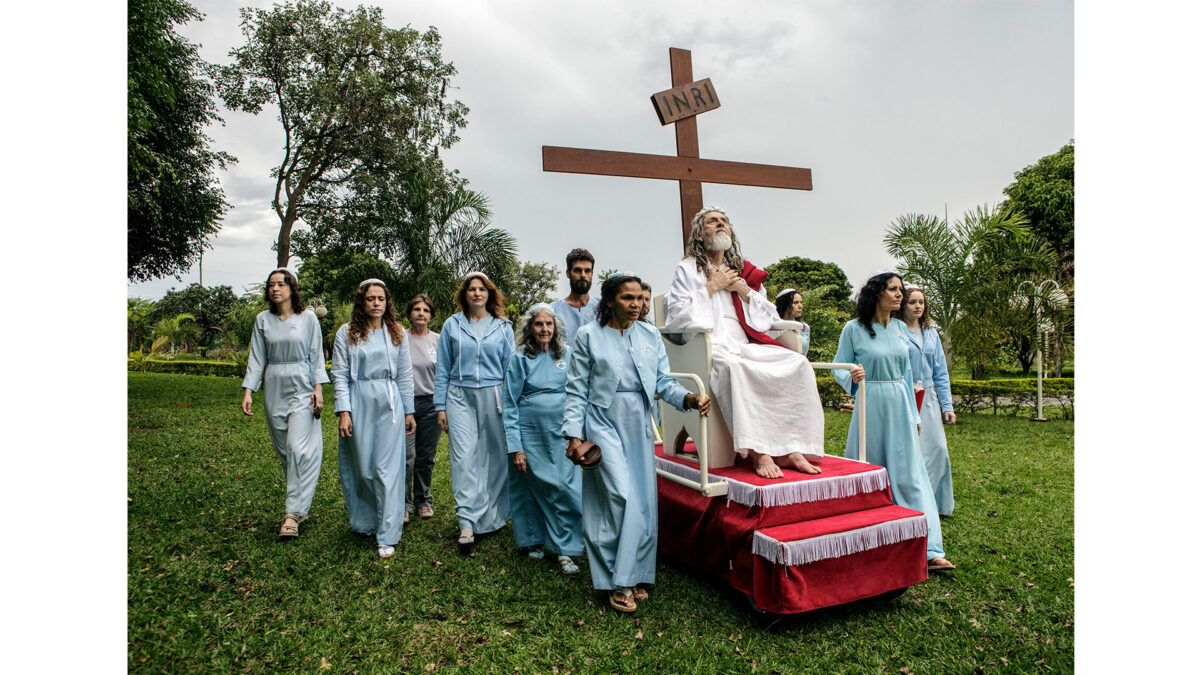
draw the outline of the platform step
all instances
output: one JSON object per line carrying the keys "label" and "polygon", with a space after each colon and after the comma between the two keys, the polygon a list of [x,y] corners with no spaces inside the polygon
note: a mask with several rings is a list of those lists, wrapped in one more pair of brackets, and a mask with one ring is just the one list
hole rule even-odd
{"label": "platform step", "polygon": [[833,558],[837,558],[928,535],[928,523],[923,513],[896,505],[891,505],[850,513],[763,528],[753,533],[752,553],[778,565],[795,566]]}
{"label": "platform step", "polygon": [[[709,469],[709,482],[721,481],[727,483],[729,500],[748,507],[773,507],[840,499],[863,494],[888,490],[889,485],[887,471],[882,467],[833,456],[827,456],[817,462],[823,473],[812,475],[789,469],[784,470],[784,477],[779,479],[767,479],[757,476],[751,468],[744,465]],[[668,456],[656,447],[656,468],[676,476],[698,482],[700,478],[699,464],[694,458],[684,455]]]}

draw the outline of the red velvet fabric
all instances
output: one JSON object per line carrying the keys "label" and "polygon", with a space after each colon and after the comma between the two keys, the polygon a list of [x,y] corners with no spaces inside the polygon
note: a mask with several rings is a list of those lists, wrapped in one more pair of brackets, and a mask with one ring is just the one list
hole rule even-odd
{"label": "red velvet fabric", "polygon": [[[822,469],[822,474],[809,474],[790,469],[784,469],[784,477],[779,479],[769,479],[758,476],[749,462],[738,462],[734,466],[708,469],[711,474],[729,478],[756,486],[769,486],[789,482],[810,480],[861,473],[878,470],[879,466],[829,455],[817,460],[809,460]],[[698,460],[694,459],[696,452],[694,443],[688,441],[682,450],[688,455],[665,456],[661,444],[656,444],[655,454],[669,461],[673,461],[699,470]]]}
{"label": "red velvet fabric", "polygon": [[[854,601],[918,583],[928,577],[924,537],[837,558],[796,566],[776,565],[752,552],[753,532],[767,528],[767,534],[786,542],[788,532],[820,532],[834,526],[836,532],[866,526],[883,513],[912,514],[917,512],[893,505],[889,489],[859,494],[851,497],[773,507],[746,507],[721,497],[706,498],[696,491],[660,477],[658,481],[659,499],[659,549],[666,554],[724,580],[740,592],[750,595],[758,608],[777,613],[795,613]],[[877,467],[835,457],[827,457],[820,463],[825,475],[847,475]],[[761,484],[772,482],[746,473],[747,468],[738,466],[712,470],[713,474]],[[787,470],[785,480],[811,480],[809,475]],[[695,468],[698,464],[682,457],[666,458]],[[837,523],[812,521],[841,515]]]}
{"label": "red velvet fabric", "polygon": [[762,534],[782,542],[789,542],[858,529],[894,520],[915,517],[924,517],[923,513],[893,504],[887,506],[845,514],[833,519],[829,518],[803,521],[765,528],[757,528]]}
{"label": "red velvet fabric", "polygon": [[[750,343],[767,344],[786,348],[785,346],[767,335],[752,328],[746,320],[742,301],[740,296],[736,293],[731,293],[733,305],[738,319]],[[739,276],[746,281],[747,285],[754,291],[760,290],[762,282],[767,278],[768,273],[756,267],[748,261],[744,261],[743,269]]]}
{"label": "red velvet fabric", "polygon": [[924,389],[918,391],[916,391],[915,395],[918,413],[920,413],[923,401],[924,395]]}
{"label": "red velvet fabric", "polygon": [[799,566],[781,566],[751,554],[750,571],[743,575],[741,565],[735,567],[730,583],[736,589],[752,596],[756,607],[766,611],[783,614],[804,612],[863,599],[919,583],[928,578],[925,536],[842,557],[823,560]]}

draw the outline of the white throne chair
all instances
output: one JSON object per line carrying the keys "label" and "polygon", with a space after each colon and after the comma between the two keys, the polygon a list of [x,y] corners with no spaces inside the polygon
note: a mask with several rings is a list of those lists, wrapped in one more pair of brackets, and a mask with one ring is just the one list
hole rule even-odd
{"label": "white throne chair", "polygon": [[[673,375],[684,373],[694,375],[704,387],[701,391],[690,378],[678,377],[679,383],[691,393],[711,393],[710,377],[712,370],[712,347],[711,330],[700,330],[690,340],[682,341],[686,336],[668,334],[665,330],[665,293],[652,298],[655,324],[661,335]],[[707,443],[696,442],[698,453],[707,453],[707,468],[717,468],[732,466],[735,458],[732,437],[719,404],[712,398],[707,424]],[[689,428],[697,417],[687,413],[681,413],[671,406],[660,403],[664,454],[673,456],[681,453],[686,442],[692,438],[700,438],[699,430]],[[799,352],[801,323],[781,320],[772,325],[771,335],[787,347]]]}

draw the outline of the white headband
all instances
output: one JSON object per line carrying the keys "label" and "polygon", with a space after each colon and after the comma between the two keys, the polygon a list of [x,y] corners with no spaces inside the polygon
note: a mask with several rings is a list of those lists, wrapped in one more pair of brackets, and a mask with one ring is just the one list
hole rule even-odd
{"label": "white headband", "polygon": [[777,294],[775,299],[778,300],[784,295],[790,292],[796,292],[796,289],[792,288],[787,288]]}
{"label": "white headband", "polygon": [[468,280],[472,277],[479,276],[486,280],[490,281],[490,278],[484,273],[480,271],[471,271],[466,274],[463,278],[464,282]]}
{"label": "white headband", "polygon": [[296,270],[290,267],[278,267],[271,272],[268,276],[268,279],[271,274],[282,271],[286,272],[292,276],[294,280],[298,281],[298,274]]}
{"label": "white headband", "polygon": [[544,311],[551,313],[551,315],[556,317],[556,314],[553,309],[552,306],[546,303],[539,302],[530,307],[525,314],[531,317],[537,313]]}
{"label": "white headband", "polygon": [[386,290],[386,284],[382,280],[375,278],[371,278],[363,281],[359,284],[359,288],[362,288],[370,284],[377,284],[384,287]]}
{"label": "white headband", "polygon": [[904,284],[904,290],[914,290],[921,291],[923,294],[923,289],[919,285],[913,284]]}

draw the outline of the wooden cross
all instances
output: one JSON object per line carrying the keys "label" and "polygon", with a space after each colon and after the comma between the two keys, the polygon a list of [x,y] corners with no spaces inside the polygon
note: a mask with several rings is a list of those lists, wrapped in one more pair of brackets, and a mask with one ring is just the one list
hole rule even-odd
{"label": "wooden cross", "polygon": [[[677,156],[671,156],[548,146],[542,146],[544,171],[673,180],[679,181],[683,243],[685,251],[691,234],[691,220],[703,207],[702,182],[806,190],[812,190],[811,169],[700,159],[695,115],[675,121]],[[677,87],[694,82],[692,73],[691,54],[689,50],[669,48],[672,86]]]}

